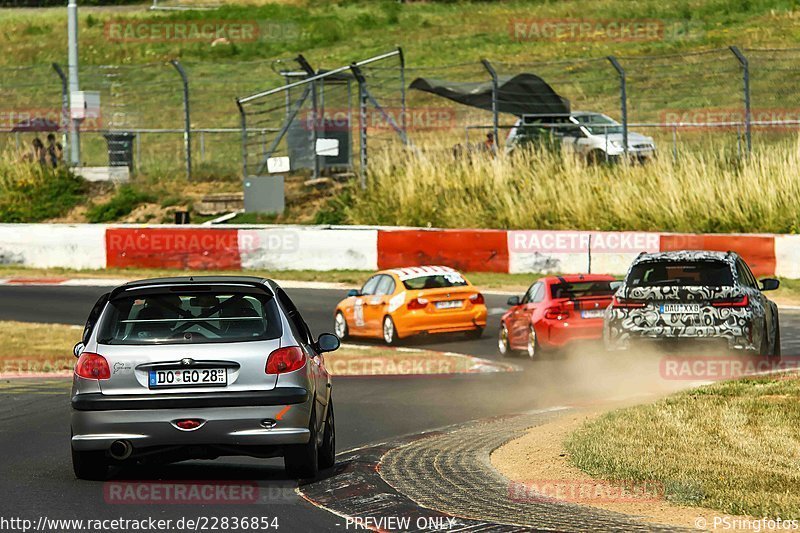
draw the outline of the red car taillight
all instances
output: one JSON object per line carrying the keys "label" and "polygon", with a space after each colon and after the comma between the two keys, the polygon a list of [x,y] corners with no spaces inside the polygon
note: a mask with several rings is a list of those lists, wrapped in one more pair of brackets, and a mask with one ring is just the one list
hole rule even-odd
{"label": "red car taillight", "polygon": [[570,315],[569,311],[561,307],[557,306],[556,307],[552,307],[546,310],[544,314],[545,318],[553,320],[563,320],[568,319]]}
{"label": "red car taillight", "polygon": [[477,305],[481,305],[485,304],[485,300],[483,295],[481,293],[477,293],[470,296],[469,299],[472,303],[473,304]]}
{"label": "red car taillight", "polygon": [[715,307],[738,308],[745,307],[749,305],[749,299],[747,295],[745,295],[740,298],[735,298],[712,301],[711,304]]}
{"label": "red car taillight", "polygon": [[417,298],[408,302],[407,307],[410,310],[414,310],[423,309],[428,305],[428,300],[424,298]]}
{"label": "red car taillight", "polygon": [[295,371],[301,369],[306,363],[306,357],[303,351],[298,346],[292,346],[275,350],[269,356],[267,361],[265,370],[267,374],[280,374]]}
{"label": "red car taillight", "polygon": [[632,300],[621,298],[613,297],[611,304],[612,308],[628,309],[635,308],[644,308],[646,304],[642,301]]}
{"label": "red car taillight", "polygon": [[89,379],[104,380],[110,378],[110,369],[107,360],[102,356],[98,354],[89,352],[83,352],[80,356],[75,367],[75,374],[83,378]]}

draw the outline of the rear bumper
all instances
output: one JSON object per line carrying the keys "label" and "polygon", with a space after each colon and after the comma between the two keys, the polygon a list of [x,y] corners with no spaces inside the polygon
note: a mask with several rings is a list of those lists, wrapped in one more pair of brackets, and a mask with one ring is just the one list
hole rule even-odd
{"label": "rear bumper", "polygon": [[71,398],[72,408],[79,411],[133,410],[148,409],[168,409],[191,408],[224,407],[259,406],[291,405],[306,402],[310,396],[305,388],[297,387],[279,387],[271,390],[215,393],[204,392],[195,394],[123,395],[113,396],[100,393],[91,393],[77,394]]}
{"label": "rear bumper", "polygon": [[[109,397],[99,398],[94,394],[75,395],[71,420],[72,448],[76,450],[107,450],[115,440],[128,440],[132,445],[135,453],[145,448],[195,446],[235,447],[240,446],[276,446],[307,443],[310,436],[308,427],[313,400],[304,388],[280,388],[282,394],[266,395],[261,391],[255,399],[239,393],[225,393],[232,398],[224,405],[217,403],[213,406],[206,405],[212,398],[179,398],[185,395],[174,395],[167,406],[148,398],[122,397],[108,401]],[[181,430],[174,423],[180,419],[198,419],[204,422],[195,430]],[[275,422],[274,427],[266,427],[261,423],[269,418]],[[235,403],[244,402],[248,397],[252,404]],[[77,409],[76,400],[78,406],[91,409]]]}
{"label": "rear bumper", "polygon": [[654,343],[676,341],[717,341],[727,344],[727,349],[736,350],[758,351],[758,347],[753,342],[748,327],[728,326],[688,326],[680,328],[676,327],[633,327],[629,326],[622,328],[609,327],[604,334],[606,348],[610,350],[622,350],[630,348],[632,344],[640,342],[649,342]]}
{"label": "rear bumper", "polygon": [[575,341],[598,341],[602,339],[603,333],[603,319],[583,319],[577,318],[573,320],[558,321],[556,320],[546,320],[539,323],[536,328],[539,343],[549,346],[556,347],[563,347]]}
{"label": "rear bumper", "polygon": [[433,313],[414,311],[393,317],[399,338],[428,332],[432,334],[453,332],[470,331],[486,327],[487,311],[485,306],[476,307],[469,310],[458,312],[443,312],[438,316]]}

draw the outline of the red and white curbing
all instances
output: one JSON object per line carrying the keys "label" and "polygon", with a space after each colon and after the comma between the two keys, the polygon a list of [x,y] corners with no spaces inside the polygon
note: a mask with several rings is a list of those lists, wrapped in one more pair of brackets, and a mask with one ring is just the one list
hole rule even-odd
{"label": "red and white curbing", "polygon": [[800,278],[800,235],[744,234],[680,234],[649,232],[610,232],[588,231],[429,229],[349,226],[219,226],[47,224],[0,224],[0,264],[40,268],[94,269],[115,268],[151,268],[201,271],[206,270],[373,270],[428,264],[442,264],[466,271],[513,273],[541,272],[578,273],[588,271],[624,274],[632,259],[641,252],[687,249],[735,251],[744,257],[757,276],[775,275],[790,278]]}

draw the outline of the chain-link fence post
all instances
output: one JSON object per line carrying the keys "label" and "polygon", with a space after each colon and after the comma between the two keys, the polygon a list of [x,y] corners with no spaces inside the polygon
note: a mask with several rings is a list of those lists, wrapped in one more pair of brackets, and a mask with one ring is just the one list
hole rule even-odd
{"label": "chain-link fence post", "polygon": [[61,139],[64,144],[64,153],[69,153],[69,140],[66,134],[69,128],[69,122],[70,114],[69,103],[68,80],[66,75],[58,63],[52,63],[52,67],[59,77],[61,84],[61,101],[62,105],[61,114],[58,127],[60,133],[65,137]]}
{"label": "chain-link fence post", "polygon": [[184,138],[185,154],[186,172],[187,180],[191,180],[192,177],[191,136],[190,104],[189,99],[189,86],[188,77],[185,70],[178,60],[169,61],[180,75],[182,81],[183,89],[184,128]]}
{"label": "chain-link fence post", "polygon": [[497,149],[499,138],[498,134],[499,126],[499,120],[498,113],[499,115],[498,102],[498,77],[496,71],[488,60],[484,58],[480,61],[492,78],[492,110],[493,132],[493,136],[495,151],[495,153],[500,153]]}
{"label": "chain-link fence post", "polygon": [[[316,82],[312,80],[311,85],[311,112],[313,159],[313,179],[319,178],[320,172],[320,158],[317,153],[316,146],[319,135],[318,128],[324,124],[324,116],[320,114],[319,105],[319,93]],[[314,69],[303,55],[299,54],[295,60],[306,73],[308,77],[314,77],[316,73]],[[324,91],[324,81],[321,89]]]}
{"label": "chain-link fence post", "polygon": [[743,88],[745,112],[745,134],[747,150],[747,153],[750,154],[752,149],[751,134],[751,120],[750,81],[749,63],[747,59],[737,46],[733,46],[728,47],[738,60],[743,72]]}
{"label": "chain-link fence post", "polygon": [[628,127],[627,104],[627,98],[626,75],[625,70],[614,56],[608,56],[607,58],[618,74],[620,83],[620,95],[621,117],[623,129],[623,138],[624,152],[627,159],[628,153]]}
{"label": "chain-link fence post", "polygon": [[243,178],[244,179],[248,178],[248,159],[247,142],[248,138],[246,114],[241,102],[237,97],[236,102],[240,114],[241,136],[241,148],[243,160],[242,166]]}
{"label": "chain-link fence post", "polygon": [[402,130],[404,139],[404,144],[407,144],[407,115],[406,117],[407,109],[406,95],[405,82],[405,62],[402,48],[398,46],[397,49],[399,57],[400,72],[399,70],[400,86],[401,112],[401,121],[400,126]]}
{"label": "chain-link fence post", "polygon": [[361,189],[366,189],[367,150],[367,115],[368,95],[366,87],[366,81],[361,71],[355,63],[349,65],[358,84],[359,106],[359,125],[360,147],[360,185]]}

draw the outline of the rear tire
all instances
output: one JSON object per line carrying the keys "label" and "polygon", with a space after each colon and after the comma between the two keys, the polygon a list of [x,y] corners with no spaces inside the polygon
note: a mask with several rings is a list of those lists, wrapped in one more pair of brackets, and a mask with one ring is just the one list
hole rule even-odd
{"label": "rear tire", "polygon": [[315,412],[312,411],[309,424],[310,436],[308,443],[287,446],[284,455],[284,463],[286,472],[289,477],[297,479],[311,479],[316,478],[318,471],[318,458],[316,422]]}
{"label": "rear tire", "polygon": [[334,318],[334,333],[338,336],[341,341],[346,340],[349,336],[349,329],[345,317],[341,311],[337,311]]}
{"label": "rear tire", "polygon": [[776,323],[776,329],[773,349],[771,355],[771,360],[775,363],[779,363],[781,360],[782,351],[781,350],[780,327],[779,320]]}
{"label": "rear tire", "polygon": [[318,465],[319,469],[326,469],[335,466],[335,428],[334,409],[332,397],[329,400],[328,412],[324,426],[324,432],[322,446],[319,451]]}
{"label": "rear tire", "polygon": [[78,479],[99,481],[107,479],[109,463],[104,451],[79,451],[72,448],[72,461],[74,474]]}
{"label": "rear tire", "polygon": [[532,325],[529,330],[528,341],[526,347],[526,352],[530,360],[538,359],[541,354],[541,350],[535,330]]}
{"label": "rear tire", "polygon": [[506,357],[510,356],[512,351],[510,347],[508,336],[508,332],[507,328],[505,324],[502,324],[498,333],[498,351],[500,355]]}
{"label": "rear tire", "polygon": [[394,323],[391,317],[387,315],[384,318],[382,328],[384,342],[388,345],[398,345],[397,331]]}

